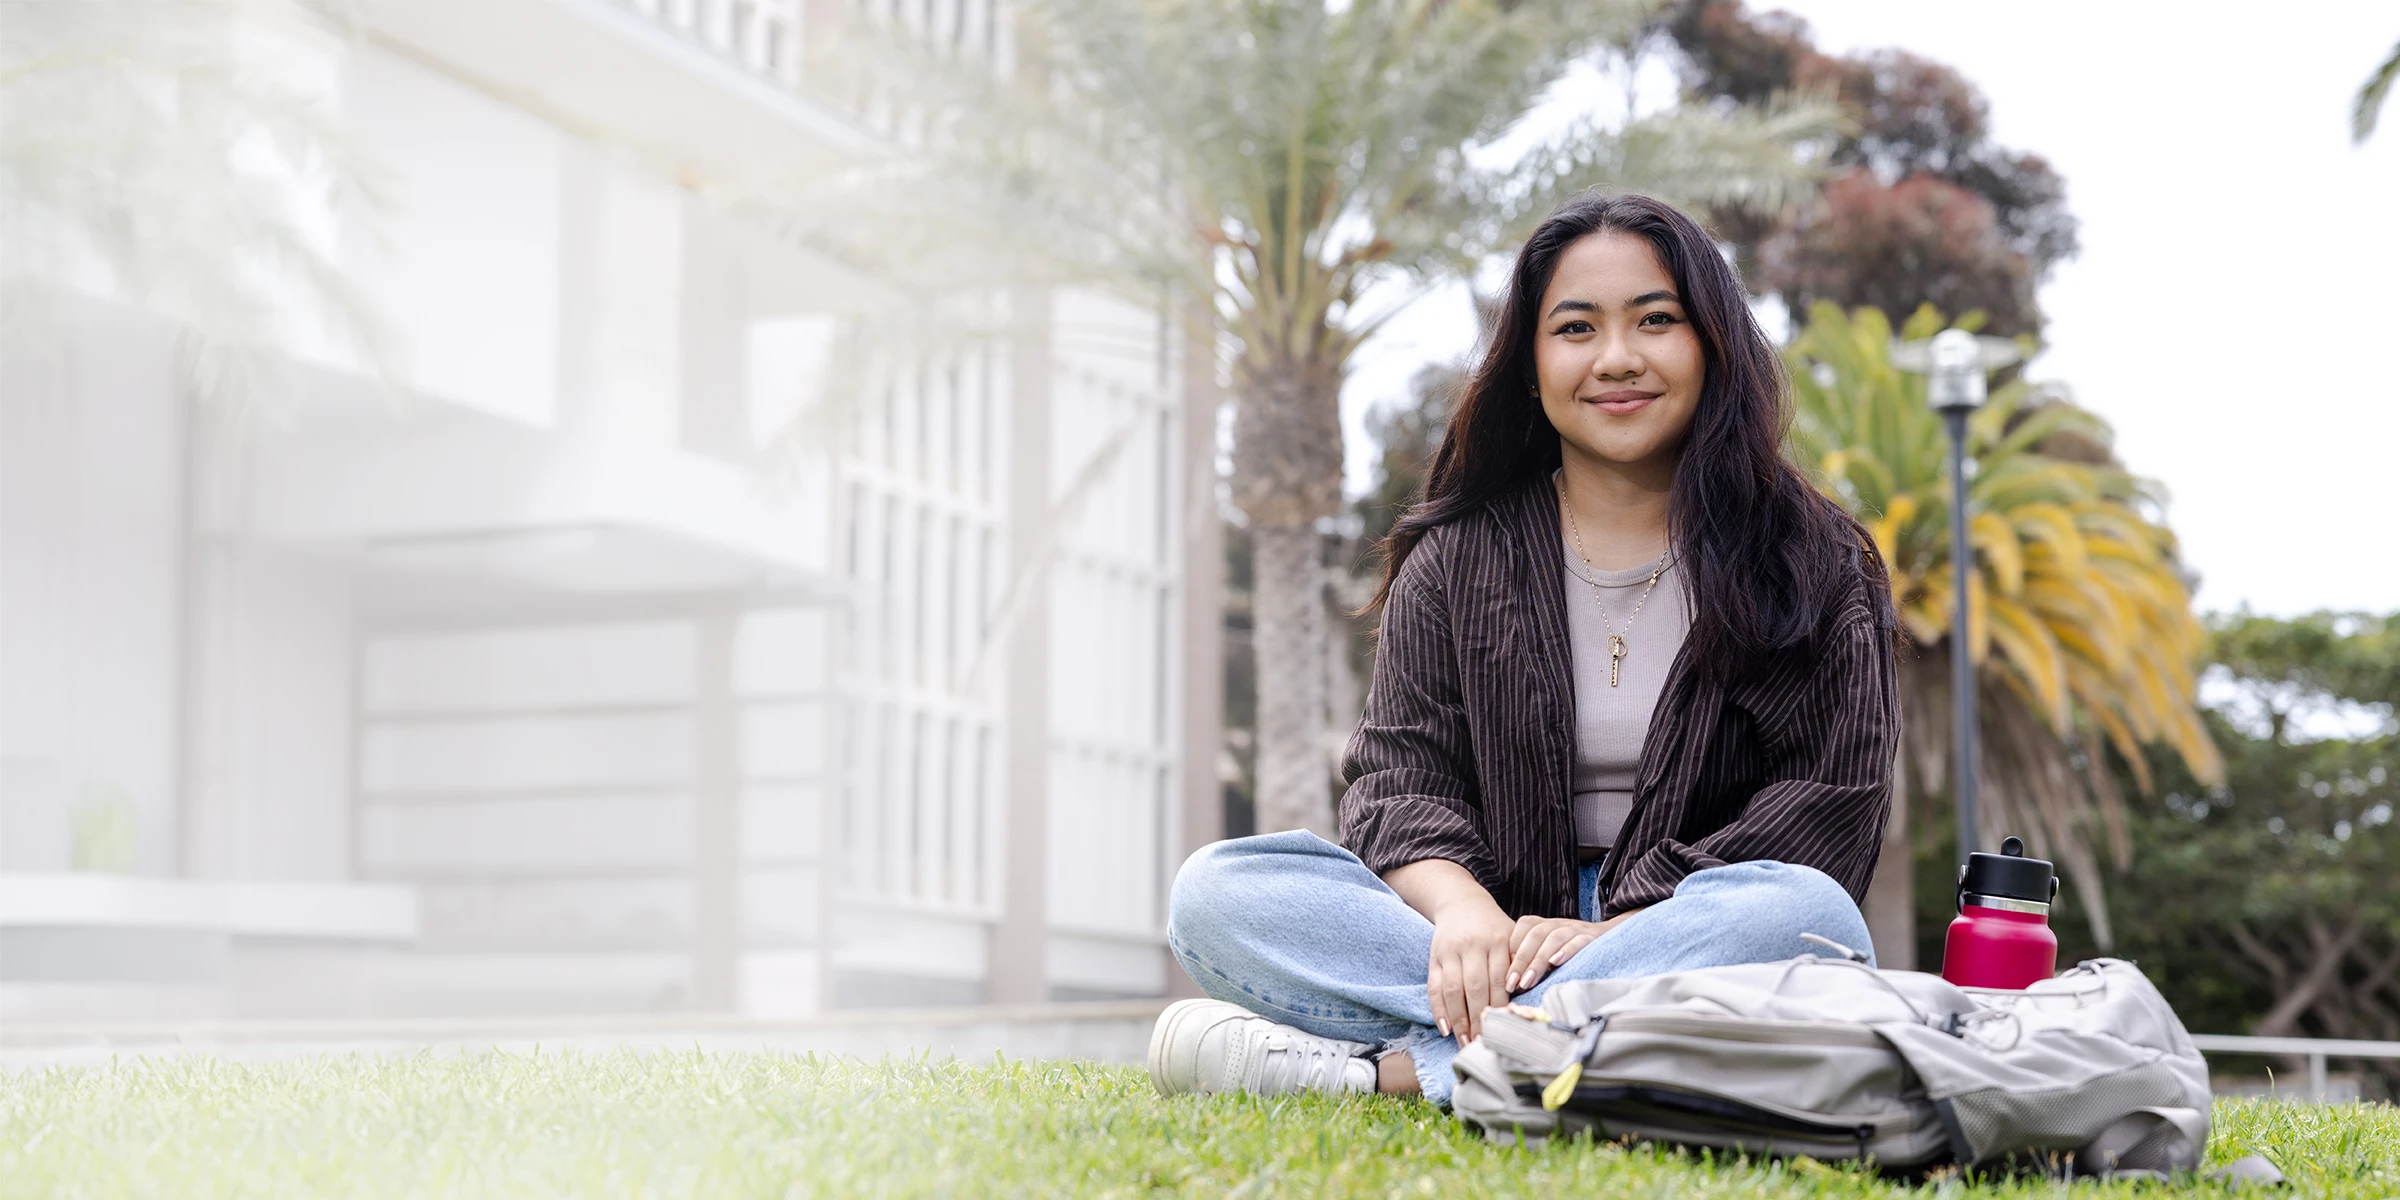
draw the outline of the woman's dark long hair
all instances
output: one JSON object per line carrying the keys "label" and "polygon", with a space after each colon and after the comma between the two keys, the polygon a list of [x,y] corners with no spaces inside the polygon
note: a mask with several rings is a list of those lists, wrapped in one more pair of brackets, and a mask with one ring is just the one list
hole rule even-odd
{"label": "woman's dark long hair", "polygon": [[1781,357],[1752,314],[1737,276],[1702,227],[1678,209],[1644,195],[1585,193],[1567,201],[1535,230],[1518,255],[1487,349],[1464,389],[1427,476],[1424,494],[1383,540],[1384,571],[1374,604],[1383,602],[1407,557],[1429,530],[1458,520],[1561,465],[1560,439],[1534,395],[1536,311],[1566,248],[1594,233],[1617,232],[1646,240],[1671,279],[1701,343],[1706,374],[1669,497],[1670,538],[1692,602],[1691,645],[1696,666],[1713,675],[1750,656],[1800,645],[1812,637],[1864,569],[1873,577],[1880,607],[1889,586],[1868,534],[1781,455],[1790,405]]}

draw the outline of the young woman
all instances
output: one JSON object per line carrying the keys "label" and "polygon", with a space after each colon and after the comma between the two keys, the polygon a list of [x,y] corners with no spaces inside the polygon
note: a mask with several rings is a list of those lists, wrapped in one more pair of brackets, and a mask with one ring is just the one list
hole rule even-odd
{"label": "young woman", "polygon": [[1170,1006],[1153,1033],[1148,1066],[1161,1092],[1332,1090],[1417,1092],[1446,1103],[1456,1048],[1479,1034],[1485,1006],[1534,1002],[1558,980],[1626,977],[1815,953],[1806,932],[1873,954],[1858,906],[1879,854],[1898,730],[1888,581],[1867,535],[1780,456],[1787,406],[1781,362],[1718,248],[1689,216],[1646,196],[1586,194],[1563,205],[1519,253],[1499,322],[1431,467],[1424,495],[1386,539],[1379,649],[1365,714],[1346,750],[1339,847],[1303,830],[1220,842],[1196,852],[1177,875],[1170,901],[1169,948],[1210,997]]}

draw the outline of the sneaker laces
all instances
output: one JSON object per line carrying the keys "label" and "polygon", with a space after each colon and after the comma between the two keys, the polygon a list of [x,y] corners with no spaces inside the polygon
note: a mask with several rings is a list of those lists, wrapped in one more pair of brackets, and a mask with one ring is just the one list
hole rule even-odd
{"label": "sneaker laces", "polygon": [[1343,1072],[1353,1057],[1342,1044],[1315,1037],[1296,1038],[1287,1033],[1273,1032],[1262,1038],[1246,1064],[1246,1090],[1269,1093],[1305,1090],[1345,1091]]}

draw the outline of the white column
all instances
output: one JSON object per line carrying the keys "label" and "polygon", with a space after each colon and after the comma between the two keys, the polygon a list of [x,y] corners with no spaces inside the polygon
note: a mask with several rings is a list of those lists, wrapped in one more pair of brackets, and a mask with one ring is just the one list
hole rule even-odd
{"label": "white column", "polygon": [[1042,289],[1020,289],[1009,296],[1013,317],[1006,442],[1008,573],[1024,589],[1008,620],[1003,684],[1004,815],[1001,915],[992,932],[986,995],[992,1003],[1036,1003],[1048,1000],[1046,957],[1047,920],[1045,892],[1049,739],[1047,570],[1042,562],[1051,505],[1049,398],[1051,367],[1051,296]]}
{"label": "white column", "polygon": [[742,784],[739,715],[733,684],[738,610],[730,602],[706,606],[696,618],[693,720],[692,814],[693,818],[691,970],[691,1007],[704,1011],[731,1011],[738,1006],[742,936],[740,906],[740,856],[739,808]]}
{"label": "white column", "polygon": [[[1176,528],[1181,533],[1183,704],[1181,771],[1181,853],[1167,866],[1170,872],[1193,850],[1224,837],[1223,798],[1217,770],[1223,735],[1223,649],[1224,557],[1223,526],[1217,511],[1215,453],[1220,394],[1215,373],[1214,316],[1205,305],[1194,303],[1183,308],[1179,349],[1183,442],[1177,482],[1180,489]],[[1199,990],[1178,967],[1170,967],[1169,990],[1173,996],[1198,996]]]}

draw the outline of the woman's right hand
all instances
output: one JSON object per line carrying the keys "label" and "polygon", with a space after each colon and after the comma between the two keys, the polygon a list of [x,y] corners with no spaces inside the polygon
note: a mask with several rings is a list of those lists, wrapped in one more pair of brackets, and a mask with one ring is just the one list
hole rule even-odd
{"label": "woman's right hand", "polygon": [[1480,1035],[1484,1008],[1508,1004],[1507,980],[1511,934],[1516,925],[1467,869],[1446,859],[1424,859],[1387,871],[1381,877],[1402,899],[1434,925],[1428,973],[1428,1000],[1437,1028],[1465,1044]]}
{"label": "woman's right hand", "polygon": [[1456,896],[1433,914],[1434,929],[1428,975],[1428,996],[1439,1029],[1467,1044],[1481,1034],[1484,1008],[1509,1003],[1506,980],[1510,958],[1510,937],[1515,925],[1481,887],[1474,894]]}

